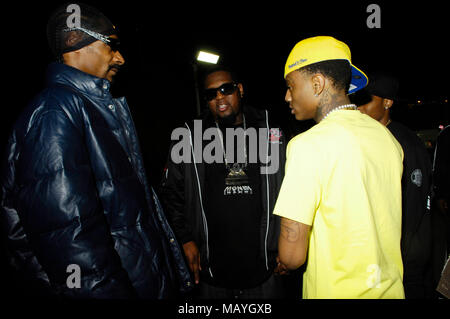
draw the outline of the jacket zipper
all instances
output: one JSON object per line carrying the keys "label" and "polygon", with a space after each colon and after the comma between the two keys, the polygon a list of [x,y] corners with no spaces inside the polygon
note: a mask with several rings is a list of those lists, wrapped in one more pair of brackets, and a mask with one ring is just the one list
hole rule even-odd
{"label": "jacket zipper", "polygon": [[197,182],[200,200],[201,209],[203,222],[205,235],[206,239],[206,250],[208,265],[208,270],[210,274],[211,278],[213,278],[213,276],[210,265],[209,258],[209,240],[208,227],[203,205],[203,199],[201,191],[201,187],[195,159],[194,148],[192,138],[192,133],[187,123],[184,125],[188,128],[191,148],[191,152],[193,157],[193,161]]}
{"label": "jacket zipper", "polygon": [[[264,174],[266,175],[266,188],[267,210],[266,208],[267,214],[266,230],[265,241],[265,255],[266,269],[269,270],[268,259],[267,244],[269,228],[270,209],[269,204],[269,183],[268,174]],[[269,158],[268,156],[269,148],[269,132],[268,117],[268,113],[266,109],[265,111],[266,118],[267,136],[266,162],[268,166],[268,162]]]}

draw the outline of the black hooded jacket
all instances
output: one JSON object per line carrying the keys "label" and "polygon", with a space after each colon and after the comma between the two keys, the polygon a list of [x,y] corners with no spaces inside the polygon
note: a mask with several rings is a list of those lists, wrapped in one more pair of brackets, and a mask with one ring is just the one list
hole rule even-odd
{"label": "black hooded jacket", "polygon": [[[199,248],[203,273],[213,277],[210,267],[209,254],[209,239],[207,213],[205,213],[205,161],[200,162],[198,158],[193,159],[195,152],[193,142],[196,134],[203,134],[204,130],[215,125],[209,113],[201,122],[203,131],[196,132],[194,123],[185,123],[184,127],[189,132],[190,146],[190,162],[175,163],[170,155],[175,142],[171,146],[168,160],[160,188],[160,196],[169,221],[181,245],[193,240]],[[254,123],[253,127],[266,129],[267,135],[265,139],[266,155],[270,155],[274,147],[278,148],[279,160],[279,167],[277,171],[271,174],[261,174],[261,182],[263,217],[260,224],[260,255],[264,257],[266,270],[274,269],[278,248],[278,241],[280,225],[279,217],[272,214],[273,210],[284,175],[285,155],[286,145],[285,138],[281,130],[273,129],[269,124],[269,117],[267,111],[245,106],[244,108],[244,115],[250,122]]]}

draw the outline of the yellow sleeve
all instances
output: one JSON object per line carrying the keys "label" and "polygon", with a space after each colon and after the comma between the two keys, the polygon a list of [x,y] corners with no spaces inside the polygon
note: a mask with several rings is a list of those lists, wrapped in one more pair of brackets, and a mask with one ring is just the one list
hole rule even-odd
{"label": "yellow sleeve", "polygon": [[321,191],[320,169],[324,169],[321,163],[321,156],[318,150],[314,147],[314,143],[301,139],[295,138],[287,145],[287,154],[285,174],[279,194],[274,209],[274,214],[300,222],[307,225],[312,225],[314,217],[320,201],[321,195]]}

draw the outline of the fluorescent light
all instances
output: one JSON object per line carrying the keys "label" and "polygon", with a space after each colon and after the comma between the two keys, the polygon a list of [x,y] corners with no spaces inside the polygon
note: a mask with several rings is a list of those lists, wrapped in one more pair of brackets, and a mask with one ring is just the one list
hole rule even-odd
{"label": "fluorescent light", "polygon": [[216,64],[219,58],[219,55],[214,54],[203,51],[199,51],[199,53],[197,59],[199,61],[215,64]]}

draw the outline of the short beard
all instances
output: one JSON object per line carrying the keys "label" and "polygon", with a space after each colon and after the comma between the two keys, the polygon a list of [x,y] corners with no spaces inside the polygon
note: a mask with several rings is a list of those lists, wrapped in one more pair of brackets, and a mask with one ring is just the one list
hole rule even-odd
{"label": "short beard", "polygon": [[222,117],[217,116],[217,121],[220,126],[229,127],[234,126],[236,122],[237,118],[237,114],[233,111],[228,116]]}
{"label": "short beard", "polygon": [[117,64],[113,64],[108,67],[108,69],[107,73],[109,73],[110,70],[114,68],[115,70],[116,68],[116,73],[112,77],[110,81],[111,84],[114,83],[115,78],[118,74],[120,71],[122,66]]}

